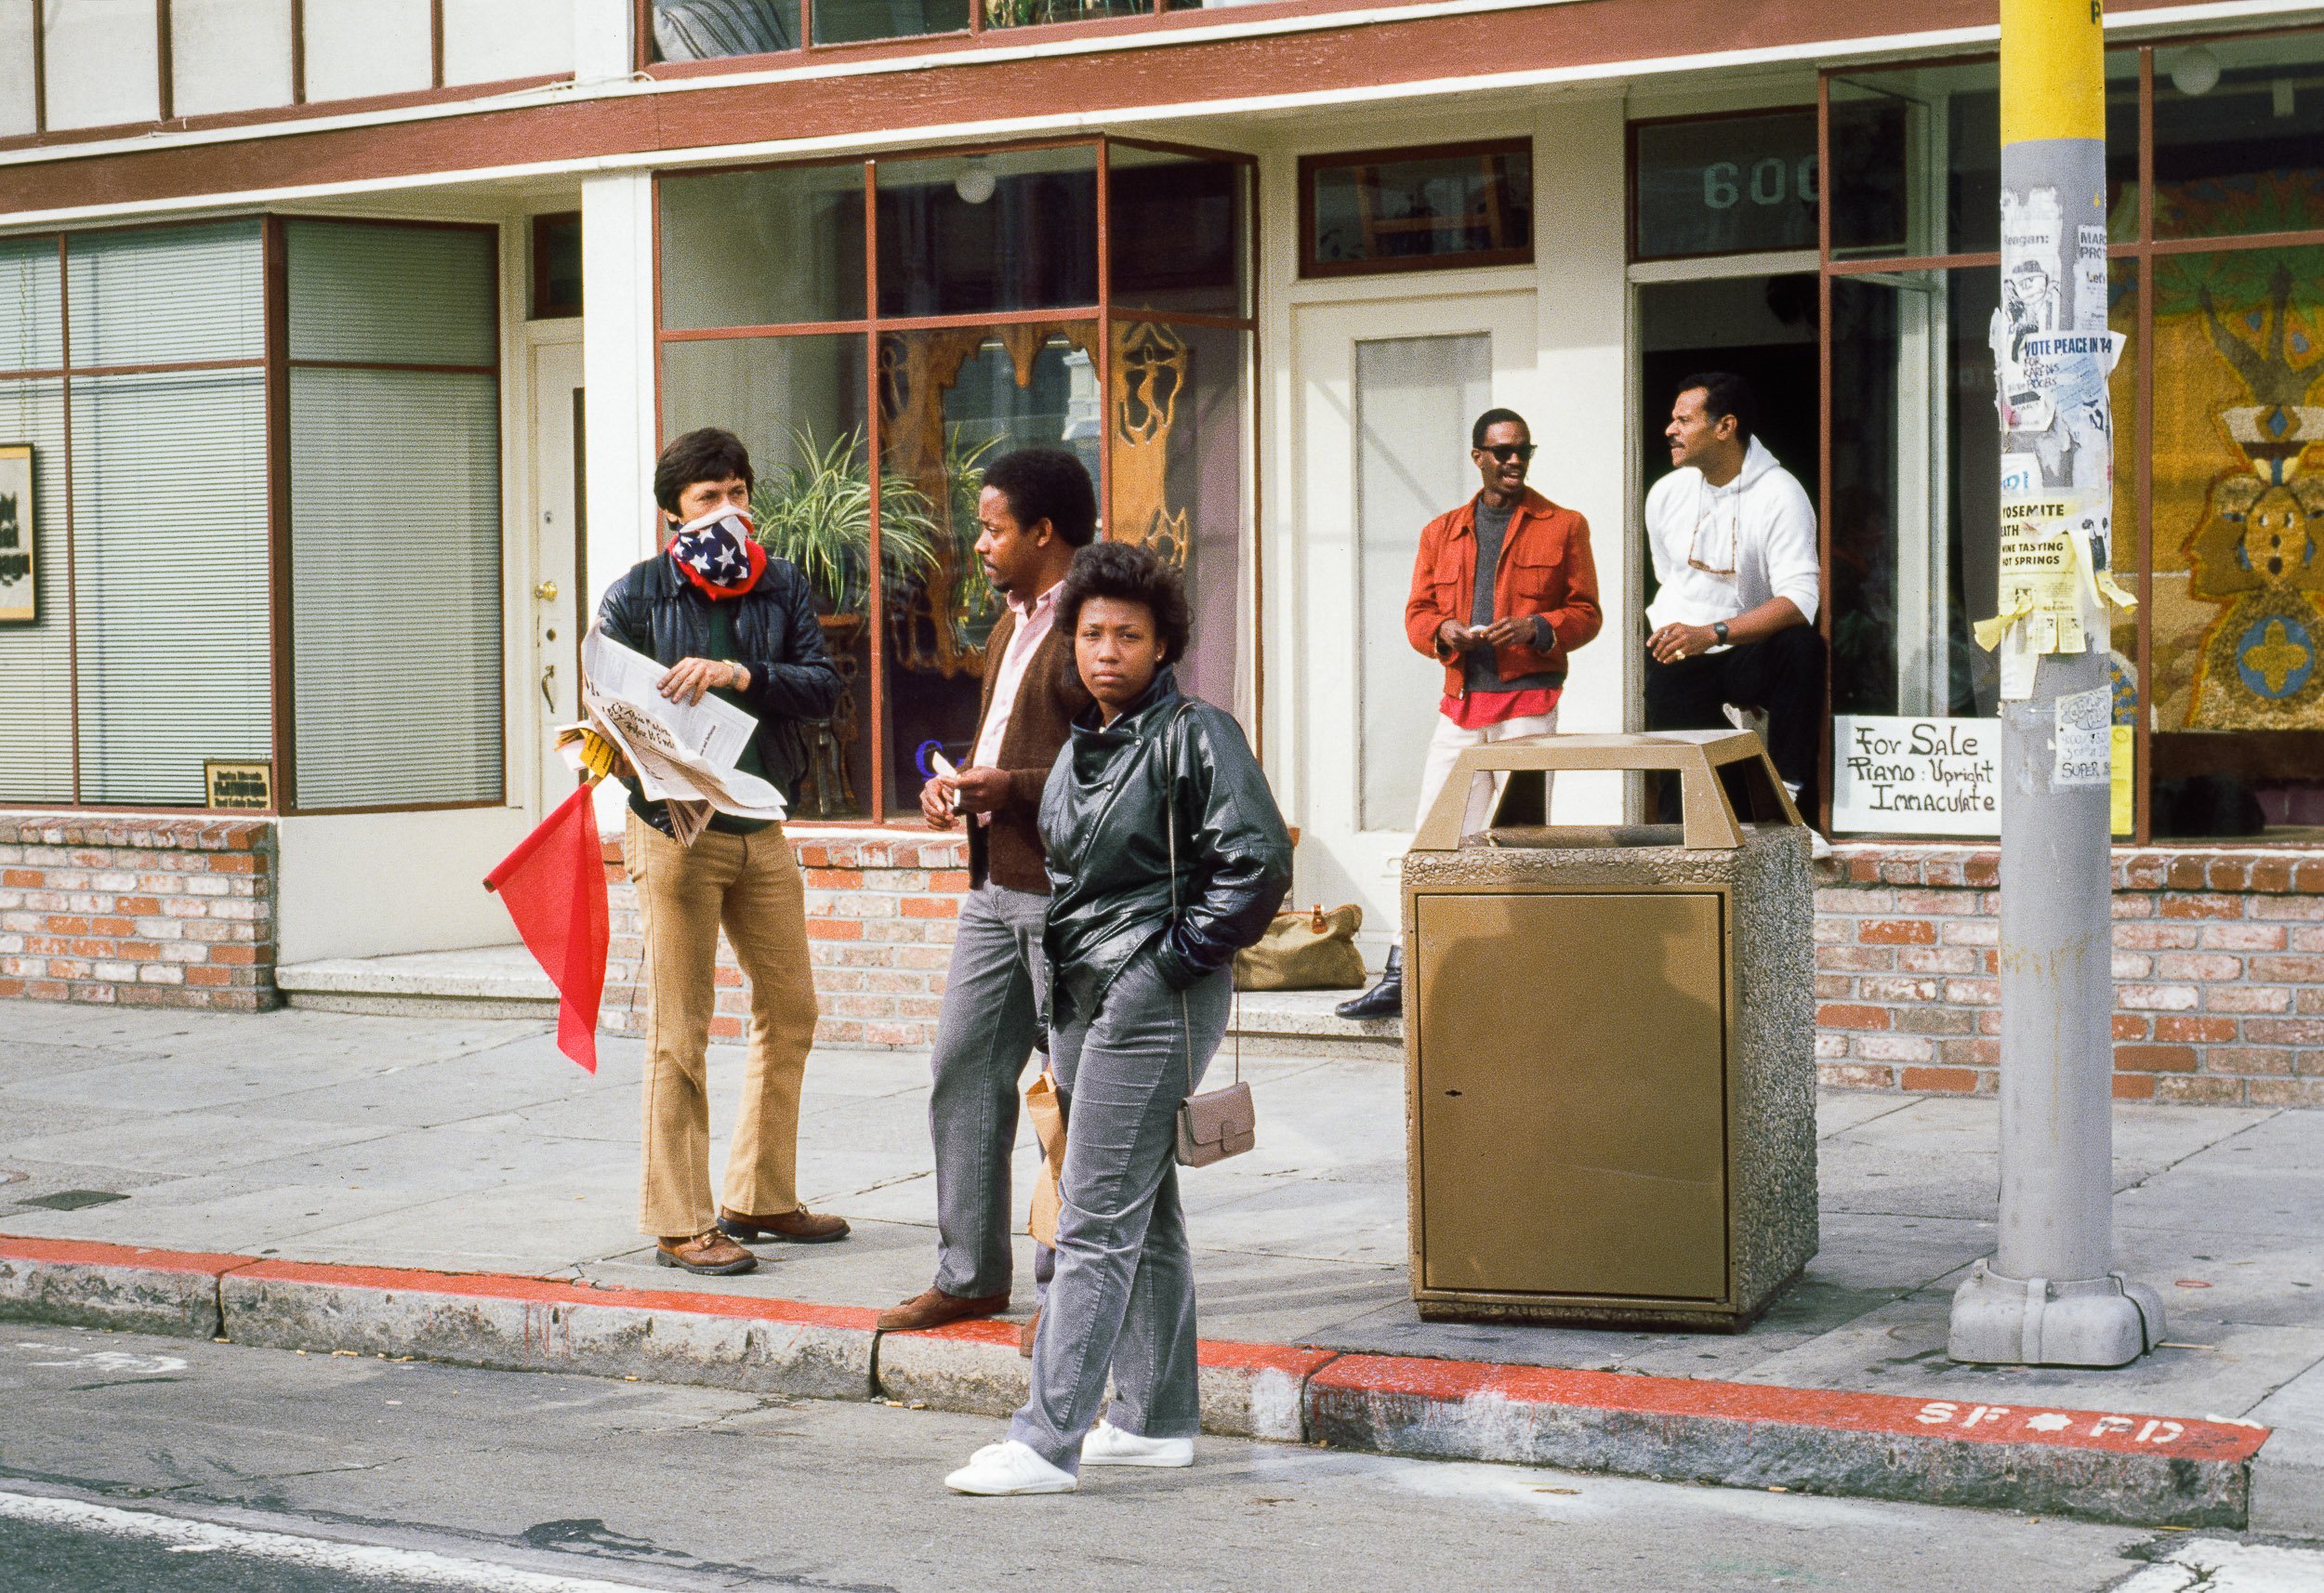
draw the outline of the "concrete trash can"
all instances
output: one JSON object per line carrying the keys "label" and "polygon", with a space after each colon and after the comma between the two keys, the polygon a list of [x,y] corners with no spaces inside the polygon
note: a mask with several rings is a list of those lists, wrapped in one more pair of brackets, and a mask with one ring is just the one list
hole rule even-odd
{"label": "concrete trash can", "polygon": [[[1720,731],[1517,739],[1465,751],[1402,864],[1412,1296],[1423,1319],[1739,1330],[1758,1316],[1817,1250],[1812,916],[1808,835],[1754,734]],[[1547,827],[1542,774],[1556,770],[1665,770],[1681,779],[1684,823],[1675,826]],[[1472,774],[1507,772],[1489,830],[1460,835]]]}

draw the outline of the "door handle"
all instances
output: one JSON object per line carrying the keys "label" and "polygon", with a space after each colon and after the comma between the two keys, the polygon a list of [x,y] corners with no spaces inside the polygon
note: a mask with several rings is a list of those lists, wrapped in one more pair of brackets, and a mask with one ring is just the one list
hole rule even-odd
{"label": "door handle", "polygon": [[555,580],[544,580],[535,587],[534,596],[539,600],[545,602],[554,602],[560,595],[560,589]]}
{"label": "door handle", "polygon": [[553,663],[546,667],[541,678],[540,684],[541,691],[548,711],[553,714],[557,709],[551,683],[557,668]]}

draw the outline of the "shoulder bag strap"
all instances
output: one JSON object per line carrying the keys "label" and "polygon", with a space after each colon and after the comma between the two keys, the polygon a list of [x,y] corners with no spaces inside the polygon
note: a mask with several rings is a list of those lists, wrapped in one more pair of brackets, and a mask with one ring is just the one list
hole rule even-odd
{"label": "shoulder bag strap", "polygon": [[[1165,745],[1165,820],[1168,843],[1173,927],[1180,911],[1176,846],[1176,766],[1169,748]],[[1179,991],[1182,1038],[1185,1048],[1187,1074],[1186,1096],[1193,1097],[1196,1084],[1191,1037],[1191,1023],[1184,990]],[[1239,990],[1232,990],[1230,1025],[1235,1032],[1235,1082],[1240,1084]],[[1165,736],[1174,731],[1185,710],[1182,704],[1164,731]]]}

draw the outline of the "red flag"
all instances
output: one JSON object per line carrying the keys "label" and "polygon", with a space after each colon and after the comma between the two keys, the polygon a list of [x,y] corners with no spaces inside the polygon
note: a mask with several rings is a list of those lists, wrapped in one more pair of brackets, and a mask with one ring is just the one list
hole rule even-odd
{"label": "red flag", "polygon": [[560,993],[559,1048],[592,1074],[597,1070],[596,1030],[604,983],[610,935],[604,866],[595,814],[593,783],[577,790],[485,877],[485,887],[500,894],[524,942]]}

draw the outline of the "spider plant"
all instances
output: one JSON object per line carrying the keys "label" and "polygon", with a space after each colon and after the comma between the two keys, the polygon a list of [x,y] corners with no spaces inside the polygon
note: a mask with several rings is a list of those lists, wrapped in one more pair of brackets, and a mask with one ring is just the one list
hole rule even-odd
{"label": "spider plant", "polygon": [[[868,457],[860,430],[842,434],[821,445],[805,430],[796,433],[797,459],[759,480],[751,504],[759,539],[771,554],[795,563],[831,613],[861,614],[868,608],[872,494]],[[881,578],[888,598],[901,600],[915,580],[924,580],[939,568],[939,546],[947,533],[936,505],[911,481],[883,473],[878,494]]]}

